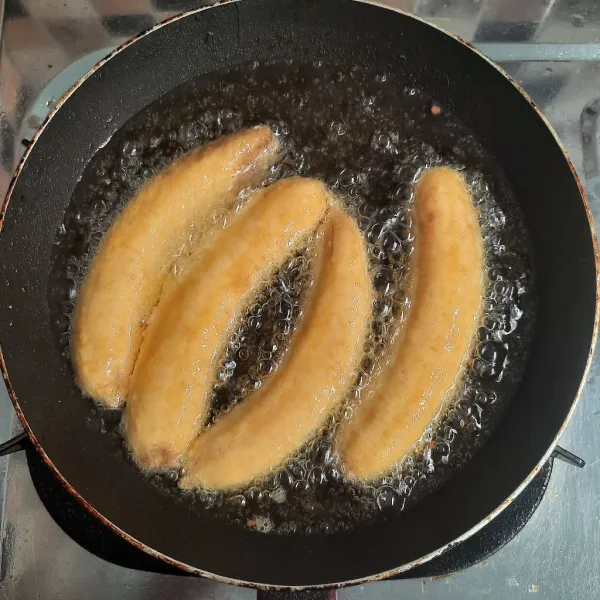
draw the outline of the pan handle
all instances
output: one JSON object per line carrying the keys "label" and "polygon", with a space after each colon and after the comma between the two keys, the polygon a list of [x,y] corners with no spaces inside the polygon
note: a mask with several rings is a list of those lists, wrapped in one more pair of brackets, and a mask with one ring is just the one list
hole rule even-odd
{"label": "pan handle", "polygon": [[258,589],[257,592],[257,600],[337,600],[337,590],[332,589],[299,590],[301,591],[283,590],[279,591],[263,590]]}
{"label": "pan handle", "polygon": [[0,444],[0,457],[14,453],[18,451],[30,449],[32,446],[31,441],[27,433],[24,431],[11,439],[4,443]]}

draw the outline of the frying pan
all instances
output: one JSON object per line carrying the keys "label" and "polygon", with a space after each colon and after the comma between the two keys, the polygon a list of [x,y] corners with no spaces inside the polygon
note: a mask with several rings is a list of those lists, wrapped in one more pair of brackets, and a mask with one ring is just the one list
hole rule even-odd
{"label": "frying pan", "polygon": [[[420,564],[465,539],[506,507],[533,477],[551,454],[578,398],[589,363],[597,328],[596,243],[584,191],[568,158],[544,117],[510,78],[464,42],[412,16],[371,3],[345,0],[247,0],[227,3],[181,15],[124,45],[91,71],[61,102],[40,130],[20,164],[0,214],[0,331],[3,375],[19,417],[36,448],[60,480],[92,514],[136,546],[184,570],[224,581],[264,587],[341,585],[389,576]],[[47,291],[52,246],[73,190],[89,160],[126,121],[160,96],[189,79],[243,63],[273,59],[309,62],[321,59],[324,63],[400,74],[408,84],[420,88],[466,124],[500,166],[514,190],[526,219],[534,254],[539,298],[535,335],[525,373],[506,414],[483,448],[439,490],[391,520],[336,534],[270,536],[226,524],[159,491],[113,448],[108,437],[85,426],[89,409],[59,353],[51,333]]]}

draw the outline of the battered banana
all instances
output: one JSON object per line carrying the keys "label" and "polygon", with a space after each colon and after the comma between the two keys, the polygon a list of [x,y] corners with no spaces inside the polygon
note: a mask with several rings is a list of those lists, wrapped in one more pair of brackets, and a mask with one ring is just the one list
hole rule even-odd
{"label": "battered banana", "polygon": [[185,474],[180,482],[182,488],[232,489],[243,486],[277,466],[301,447],[325,422],[327,418],[340,403],[354,379],[368,329],[372,308],[373,295],[366,254],[359,230],[353,220],[339,209],[334,209],[326,224],[319,254],[321,266],[307,312],[294,339],[285,364],[259,391],[224,416],[194,441],[185,460]]}
{"label": "battered banana", "polygon": [[258,193],[244,213],[234,218],[230,226],[213,237],[208,245],[202,248],[197,264],[181,282],[162,297],[146,333],[135,368],[125,412],[125,433],[132,452],[141,465],[150,469],[172,467],[202,426],[207,416],[209,395],[214,384],[218,365],[226,344],[251,300],[255,297],[261,286],[307,238],[325,215],[331,197],[324,185],[316,180],[294,178],[280,181]]}
{"label": "battered banana", "polygon": [[175,254],[185,243],[191,232],[214,207],[232,205],[243,187],[260,182],[277,156],[277,140],[267,127],[257,127],[227,136],[187,154],[146,183],[110,228],[102,242],[85,278],[76,307],[71,341],[73,362],[77,379],[84,392],[106,406],[117,408],[122,404],[142,339],[145,322],[158,301],[164,279],[173,262]]}
{"label": "battered banana", "polygon": [[438,413],[458,382],[471,349],[481,311],[484,280],[484,251],[477,213],[463,178],[459,173],[447,168],[434,168],[427,172],[418,184],[414,209],[415,231],[415,251],[412,268],[411,309],[398,341],[394,357],[374,386],[373,394],[358,405],[350,423],[342,423],[336,443],[348,476],[358,479],[372,479],[388,471],[409,452]]}

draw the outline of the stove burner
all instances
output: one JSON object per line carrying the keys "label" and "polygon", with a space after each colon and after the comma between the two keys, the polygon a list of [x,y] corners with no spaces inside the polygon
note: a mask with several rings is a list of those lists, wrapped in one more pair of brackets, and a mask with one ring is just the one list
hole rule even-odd
{"label": "stove burner", "polygon": [[[126,568],[165,574],[189,575],[147,554],[131,545],[87,512],[79,503],[59,482],[35,450],[27,450],[27,461],[34,486],[45,508],[65,533],[86,550],[107,561]],[[550,459],[523,492],[496,518],[467,540],[428,562],[391,579],[423,578],[450,574],[481,562],[503,547],[520,532],[538,507],[546,491],[552,471],[553,459]]]}

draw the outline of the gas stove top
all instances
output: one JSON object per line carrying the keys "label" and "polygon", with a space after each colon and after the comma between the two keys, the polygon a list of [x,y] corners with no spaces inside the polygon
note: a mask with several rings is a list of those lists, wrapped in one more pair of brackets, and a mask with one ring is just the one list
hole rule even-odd
{"label": "gas stove top", "polygon": [[[597,441],[600,430],[600,362],[596,359],[580,403],[560,443],[583,457],[589,465],[581,471],[559,462],[547,466],[509,509],[465,545],[399,580],[372,583],[337,591],[342,600],[399,598],[460,599],[491,597],[509,600],[526,597],[579,600],[596,599],[600,585],[600,448]],[[0,600],[60,599],[201,598],[255,599],[257,592],[178,574],[108,537],[102,527],[78,508],[53,479],[35,455],[20,453],[0,461]],[[527,90],[553,124],[588,188],[594,217],[600,218],[600,170],[597,116],[600,112],[600,5],[594,0],[384,0],[389,4],[420,15],[470,40],[501,65]],[[179,12],[210,2],[179,0],[136,0],[124,3],[107,0],[5,0],[0,63],[0,194],[4,194],[19,156],[54,102],[101,57],[131,36]],[[0,442],[20,431],[4,389],[0,390]]]}

